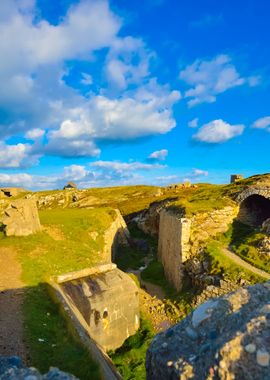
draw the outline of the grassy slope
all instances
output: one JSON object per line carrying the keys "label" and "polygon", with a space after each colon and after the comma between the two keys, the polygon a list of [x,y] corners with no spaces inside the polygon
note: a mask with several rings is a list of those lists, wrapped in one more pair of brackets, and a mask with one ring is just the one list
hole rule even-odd
{"label": "grassy slope", "polygon": [[[238,222],[234,222],[233,224],[226,233],[218,235],[216,238],[210,240],[207,245],[206,250],[211,262],[211,274],[222,274],[225,278],[238,284],[241,279],[245,279],[251,283],[266,281],[264,279],[239,266],[230,260],[227,256],[222,253],[222,248],[227,247],[232,245],[232,248],[237,246],[242,239],[246,236],[246,227],[250,232],[250,229]],[[233,249],[236,254],[238,250]],[[265,268],[260,268],[265,270]]]}
{"label": "grassy slope", "polygon": [[[63,318],[59,315],[59,311],[48,295],[44,283],[49,276],[81,269],[95,264],[100,261],[103,244],[103,233],[115,216],[113,210],[100,208],[89,210],[50,210],[39,212],[42,225],[52,231],[57,240],[44,231],[24,238],[6,238],[2,235],[0,241],[0,248],[6,246],[15,248],[19,253],[19,258],[22,264],[23,272],[22,276],[25,283],[28,287],[24,308],[26,328],[26,339],[30,347],[31,363],[44,372],[51,366],[57,366],[61,369],[73,373],[81,379],[99,379],[98,366],[94,363],[85,349],[68,334],[68,327]],[[95,241],[88,235],[93,231],[99,232],[99,236]]]}

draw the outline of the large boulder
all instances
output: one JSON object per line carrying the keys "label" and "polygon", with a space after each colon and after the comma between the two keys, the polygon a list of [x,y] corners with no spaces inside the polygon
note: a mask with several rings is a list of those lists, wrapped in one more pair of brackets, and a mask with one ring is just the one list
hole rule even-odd
{"label": "large boulder", "polygon": [[13,201],[5,211],[3,216],[2,223],[5,228],[5,232],[7,236],[27,236],[37,232],[41,230],[41,226],[38,213],[37,207],[35,201],[30,199],[18,199],[20,200]]}
{"label": "large boulder", "polygon": [[213,298],[197,308],[183,321],[155,337],[148,350],[146,360],[147,380],[183,380],[188,379],[197,380],[212,379],[231,380],[236,379],[269,380],[270,366],[270,282],[243,288],[219,298]]}

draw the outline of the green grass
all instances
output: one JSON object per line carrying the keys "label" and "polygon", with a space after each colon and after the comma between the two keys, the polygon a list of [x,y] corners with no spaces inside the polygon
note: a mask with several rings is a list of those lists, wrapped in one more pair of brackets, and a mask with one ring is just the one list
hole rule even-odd
{"label": "green grass", "polygon": [[[11,237],[6,238],[1,232],[0,241],[0,247],[9,247],[18,251],[18,257],[22,265],[22,279],[28,287],[24,305],[25,333],[27,343],[30,349],[31,364],[37,367],[43,372],[47,371],[50,366],[56,366],[63,370],[70,372],[78,376],[81,380],[96,379],[100,378],[97,364],[90,358],[88,351],[69,334],[70,328],[60,314],[58,309],[49,296],[43,284],[52,276],[71,271],[82,269],[99,263],[103,260],[102,252],[104,243],[103,238],[104,231],[108,228],[115,216],[115,212],[108,208],[98,208],[100,209],[50,210],[39,212],[42,225],[50,228],[53,232],[53,236],[45,231],[23,238]],[[100,233],[96,240],[92,239],[90,234],[94,231]],[[56,240],[52,237],[56,234],[58,240]]]}
{"label": "green grass", "polygon": [[114,352],[111,352],[110,355],[114,363],[125,380],[145,380],[146,378],[145,364],[145,360],[146,352],[155,334],[150,322],[141,315],[141,324],[140,328],[136,334],[128,338],[125,342],[123,346]]}
{"label": "green grass", "polygon": [[48,295],[45,284],[40,284],[35,287],[28,288],[23,308],[25,317],[25,330],[27,342],[30,347],[31,360],[29,364],[36,367],[43,373],[47,372],[50,366],[54,366],[59,368],[63,371],[71,373],[82,380],[100,380],[100,374],[98,364],[94,362],[89,353],[81,344],[78,340],[71,336],[71,329],[65,320],[61,315],[57,306],[52,301]]}
{"label": "green grass", "polygon": [[231,260],[221,251],[224,246],[224,240],[219,241],[218,239],[214,240],[214,239],[207,244],[206,251],[207,256],[211,263],[211,268],[210,275],[222,275],[224,279],[235,283],[239,283],[241,279],[247,280],[248,282],[253,283],[261,282],[266,281],[261,277],[250,272],[252,271],[247,270],[240,266],[236,264]]}
{"label": "green grass", "polygon": [[268,257],[259,253],[258,246],[259,242],[265,237],[265,234],[259,232],[253,228],[239,222],[234,222],[230,231],[230,245],[233,251],[242,258],[254,266],[267,272],[270,273],[270,262]]}

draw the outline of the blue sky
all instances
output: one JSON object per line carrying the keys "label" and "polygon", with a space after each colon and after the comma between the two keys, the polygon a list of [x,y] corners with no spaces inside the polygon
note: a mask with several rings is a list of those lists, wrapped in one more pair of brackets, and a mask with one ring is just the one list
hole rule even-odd
{"label": "blue sky", "polygon": [[164,185],[181,181],[227,183],[230,173],[241,173],[246,176],[269,172],[270,112],[269,106],[270,84],[269,78],[270,46],[269,18],[270,4],[267,0],[244,0],[220,2],[212,0],[147,0],[143,1],[105,0],[0,0],[0,84],[0,186],[22,186],[32,189],[60,188],[69,180],[74,180],[82,187],[146,184]]}

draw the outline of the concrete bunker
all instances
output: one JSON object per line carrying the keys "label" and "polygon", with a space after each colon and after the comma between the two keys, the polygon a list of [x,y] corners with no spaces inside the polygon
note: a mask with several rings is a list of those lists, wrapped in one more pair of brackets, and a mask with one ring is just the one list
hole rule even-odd
{"label": "concrete bunker", "polygon": [[70,309],[79,321],[83,321],[82,325],[86,327],[91,338],[105,351],[121,347],[125,340],[130,336],[136,333],[140,325],[139,302],[138,289],[135,283],[128,275],[117,268],[115,264],[107,264],[77,272],[69,273],[65,275],[58,276],[57,281],[58,285],[55,287],[62,296]]}

